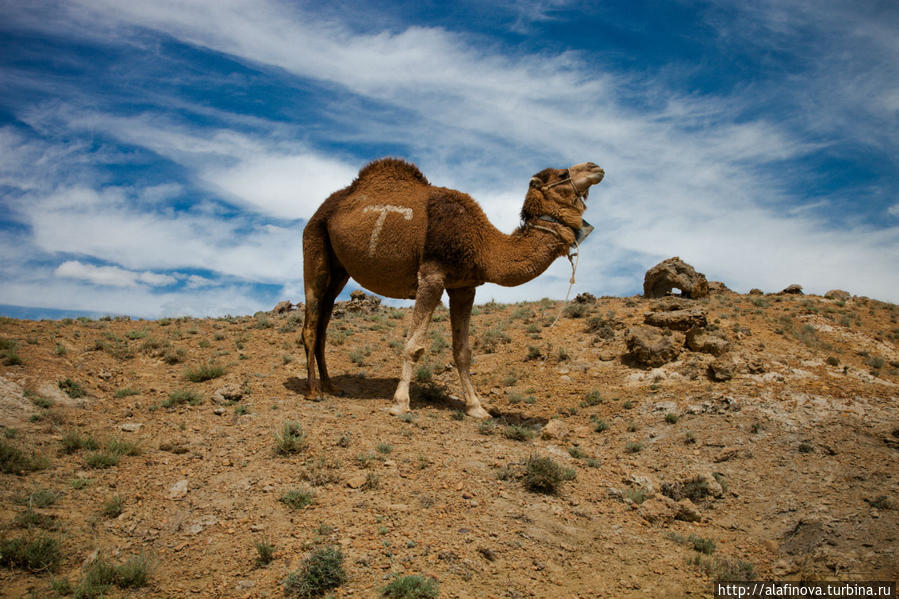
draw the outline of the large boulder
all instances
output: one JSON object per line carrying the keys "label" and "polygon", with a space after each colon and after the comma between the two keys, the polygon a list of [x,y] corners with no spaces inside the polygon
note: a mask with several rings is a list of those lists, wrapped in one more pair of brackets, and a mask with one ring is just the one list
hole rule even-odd
{"label": "large boulder", "polygon": [[838,289],[834,289],[826,292],[824,296],[826,298],[838,301],[845,301],[851,299],[851,294],[847,291]]}
{"label": "large boulder", "polygon": [[803,295],[803,287],[799,284],[791,284],[781,291],[780,290],[779,294],[790,295]]}
{"label": "large boulder", "polygon": [[657,367],[676,359],[681,349],[671,334],[665,335],[656,328],[650,326],[636,325],[629,328],[625,338],[628,351],[626,358],[634,364],[643,367]]}
{"label": "large boulder", "polygon": [[663,297],[676,288],[681,290],[683,296],[688,298],[695,299],[709,296],[709,286],[705,275],[697,272],[694,268],[677,257],[672,257],[652,267],[646,272],[644,280],[644,296],[650,298]]}

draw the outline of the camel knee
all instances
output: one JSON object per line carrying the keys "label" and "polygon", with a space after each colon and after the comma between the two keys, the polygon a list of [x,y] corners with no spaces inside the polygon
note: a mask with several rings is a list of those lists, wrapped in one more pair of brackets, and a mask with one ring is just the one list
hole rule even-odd
{"label": "camel knee", "polygon": [[404,356],[407,360],[414,362],[418,361],[425,350],[425,346],[422,344],[415,343],[411,340],[406,346]]}

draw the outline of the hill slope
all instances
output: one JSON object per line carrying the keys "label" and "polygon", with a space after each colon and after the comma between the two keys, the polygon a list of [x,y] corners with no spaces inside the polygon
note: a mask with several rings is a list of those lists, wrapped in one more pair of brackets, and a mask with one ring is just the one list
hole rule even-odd
{"label": "hill slope", "polygon": [[[682,349],[684,332],[664,333],[680,351],[677,359],[654,369],[637,367],[627,355],[626,333],[660,303],[637,298],[606,298],[570,304],[557,324],[558,302],[480,306],[473,319],[474,382],[495,419],[484,424],[461,416],[446,309],[439,309],[430,333],[431,347],[418,368],[412,418],[403,421],[386,414],[396,382],[409,310],[345,311],[329,328],[329,368],[345,394],[315,403],[302,398],[306,364],[298,341],[301,313],[222,319],[1,321],[0,422],[4,428],[0,520],[3,540],[52,537],[61,550],[54,570],[0,569],[0,587],[7,596],[52,595],[51,584],[78,584],[96,554],[116,563],[141,554],[152,556],[153,566],[144,592],[154,596],[281,596],[280,584],[314,549],[331,545],[343,551],[348,578],[335,596],[374,596],[396,573],[433,576],[445,597],[653,597],[710,596],[713,578],[897,579],[899,410],[899,307],[862,298],[837,301],[811,296],[745,296],[726,294],[690,303],[708,319],[708,331],[730,344],[723,357]],[[554,495],[529,491],[525,472],[532,457],[548,457],[569,472]],[[299,423],[303,438],[294,451],[278,453],[276,440],[288,420]],[[264,539],[275,547],[274,562],[259,566],[254,543]],[[282,500],[289,491],[312,502],[295,510]],[[110,502],[116,495],[122,500],[120,515]],[[108,467],[98,455],[119,461]]]}

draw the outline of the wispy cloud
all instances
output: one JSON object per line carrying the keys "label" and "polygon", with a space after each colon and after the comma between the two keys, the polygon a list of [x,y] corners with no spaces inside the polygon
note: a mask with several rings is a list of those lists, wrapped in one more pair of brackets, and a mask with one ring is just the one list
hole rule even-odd
{"label": "wispy cloud", "polygon": [[120,287],[137,287],[141,285],[154,286],[167,286],[175,283],[177,279],[171,276],[148,271],[136,272],[113,266],[99,266],[83,263],[76,260],[70,260],[59,265],[54,272],[54,276],[87,281],[97,285]]}

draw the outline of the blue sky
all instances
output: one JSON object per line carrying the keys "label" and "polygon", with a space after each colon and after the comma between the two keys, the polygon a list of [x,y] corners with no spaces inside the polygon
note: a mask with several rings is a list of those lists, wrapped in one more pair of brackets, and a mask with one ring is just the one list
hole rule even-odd
{"label": "blue sky", "polygon": [[[515,228],[529,176],[547,166],[562,167],[589,160],[604,166],[607,179],[592,191],[586,218],[598,228],[584,245],[575,290],[610,295],[638,294],[646,268],[675,254],[741,293],[755,286],[773,292],[795,282],[818,294],[835,287],[895,303],[899,295],[899,7],[895,2],[770,1],[648,2],[490,1],[330,3],[218,0],[214,2],[83,0],[21,2],[0,0],[0,306],[0,313],[19,316],[54,309],[142,316],[243,314],[269,308],[281,299],[302,300],[299,231],[320,202],[371,160],[389,154],[415,161],[433,183],[463,190],[478,199],[493,222],[506,233]],[[484,286],[477,301],[564,298],[571,270],[561,259],[539,278],[519,288]]]}

